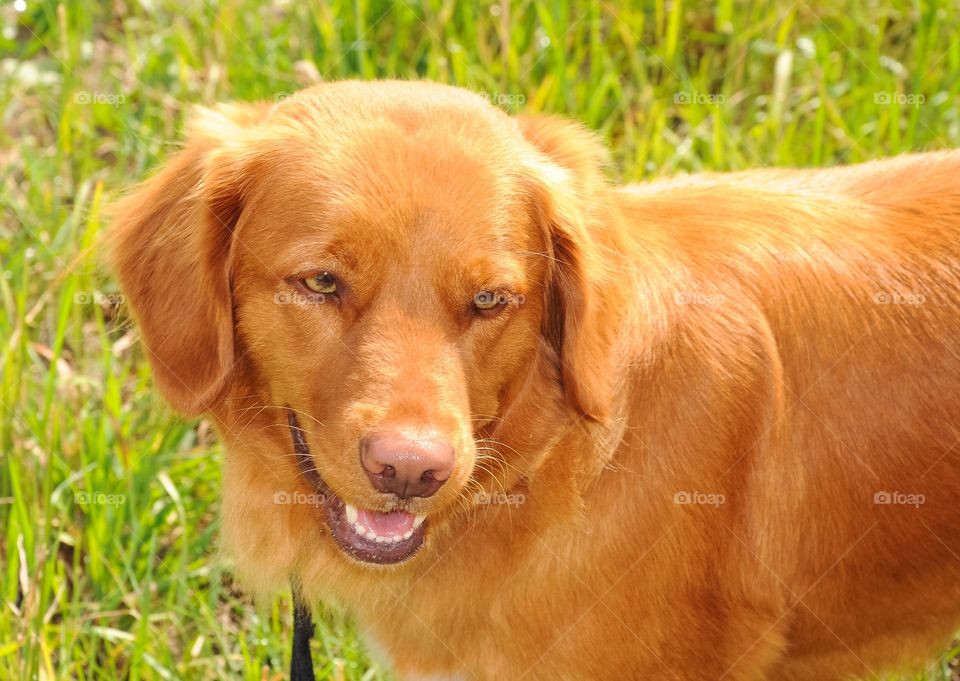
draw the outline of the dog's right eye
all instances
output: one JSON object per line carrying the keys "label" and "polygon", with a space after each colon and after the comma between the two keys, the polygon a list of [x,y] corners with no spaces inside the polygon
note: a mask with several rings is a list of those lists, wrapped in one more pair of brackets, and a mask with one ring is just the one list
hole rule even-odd
{"label": "dog's right eye", "polygon": [[504,304],[502,297],[498,293],[490,291],[481,291],[475,294],[473,303],[476,309],[480,311],[489,311],[494,310]]}
{"label": "dog's right eye", "polygon": [[337,282],[335,277],[327,272],[322,272],[305,278],[301,281],[307,288],[317,293],[327,295],[331,295],[337,293]]}
{"label": "dog's right eye", "polygon": [[506,307],[511,302],[512,296],[501,291],[489,290],[483,290],[475,293],[472,303],[473,312],[480,317],[490,318],[496,315]]}

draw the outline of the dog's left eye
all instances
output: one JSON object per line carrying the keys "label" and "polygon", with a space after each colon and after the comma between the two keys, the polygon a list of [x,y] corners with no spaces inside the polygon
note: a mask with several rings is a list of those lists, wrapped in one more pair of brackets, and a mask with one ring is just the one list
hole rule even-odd
{"label": "dog's left eye", "polygon": [[501,292],[484,290],[476,293],[473,299],[473,307],[476,312],[485,316],[495,314],[509,302],[508,296]]}
{"label": "dog's left eye", "polygon": [[337,281],[329,272],[322,272],[303,279],[302,281],[305,286],[311,290],[317,293],[329,295],[337,292]]}

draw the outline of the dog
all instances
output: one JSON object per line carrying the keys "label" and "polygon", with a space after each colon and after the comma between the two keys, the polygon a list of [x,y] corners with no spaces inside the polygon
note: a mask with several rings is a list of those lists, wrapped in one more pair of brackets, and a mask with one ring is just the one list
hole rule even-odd
{"label": "dog", "polygon": [[402,679],[695,679],[819,681],[867,676],[931,661],[960,623],[960,152],[921,153],[847,167],[687,175],[618,187],[606,180],[607,154],[596,136],[575,123],[544,116],[510,116],[470,91],[427,82],[342,82],[321,84],[274,104],[235,104],[200,110],[189,125],[185,146],[158,173],[115,205],[109,259],[136,319],[159,391],[185,416],[210,414],[225,444],[222,545],[250,594],[267,598],[293,581],[307,602],[336,603],[350,614],[372,651]]}

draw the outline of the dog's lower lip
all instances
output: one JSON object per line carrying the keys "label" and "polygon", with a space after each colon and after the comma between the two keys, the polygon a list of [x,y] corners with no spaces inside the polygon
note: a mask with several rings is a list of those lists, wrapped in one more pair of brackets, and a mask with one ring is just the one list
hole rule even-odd
{"label": "dog's lower lip", "polygon": [[[410,558],[423,546],[427,522],[416,516],[416,521],[410,523],[410,529],[406,531],[396,540],[389,535],[371,538],[360,534],[356,529],[356,521],[351,521],[348,517],[348,505],[340,498],[328,491],[324,505],[325,516],[333,537],[341,549],[350,556],[359,561],[383,565],[399,563]],[[368,515],[375,513],[367,510]]]}

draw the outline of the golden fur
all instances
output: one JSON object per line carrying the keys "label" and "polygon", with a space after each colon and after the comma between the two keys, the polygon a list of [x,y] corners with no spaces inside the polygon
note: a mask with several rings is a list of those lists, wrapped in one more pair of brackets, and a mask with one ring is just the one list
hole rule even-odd
{"label": "golden fur", "polygon": [[[192,123],[185,149],[117,207],[111,260],[141,328],[159,388],[183,414],[211,413],[226,444],[222,539],[244,584],[258,596],[273,593],[297,578],[310,598],[341,604],[401,678],[832,680],[933,659],[960,621],[960,153],[928,153],[827,170],[767,170],[679,177],[635,186],[611,187],[603,178],[604,151],[592,135],[572,123],[550,118],[511,118],[470,92],[425,82],[343,82],[317,86],[277,105],[234,105],[203,112]],[[335,546],[313,505],[276,503],[278,493],[312,492],[293,459],[286,406],[300,415],[318,472],[338,495],[366,508],[388,510],[360,469],[357,440],[383,422],[415,422],[439,429],[457,449],[455,473],[434,497],[407,504],[431,521],[424,548],[406,563],[381,568],[353,561]],[[341,306],[299,301],[289,278],[320,267],[345,272],[350,292]],[[499,284],[523,300],[491,319],[465,319],[460,301]],[[483,504],[480,492],[497,493],[511,503]]]}

